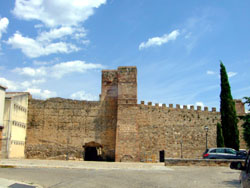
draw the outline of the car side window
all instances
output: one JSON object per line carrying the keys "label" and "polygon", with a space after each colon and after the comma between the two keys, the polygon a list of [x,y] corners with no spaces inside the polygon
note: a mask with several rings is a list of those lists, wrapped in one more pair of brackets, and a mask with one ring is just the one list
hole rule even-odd
{"label": "car side window", "polygon": [[236,151],[235,151],[231,149],[225,149],[225,152],[231,154],[236,154]]}
{"label": "car side window", "polygon": [[216,153],[216,149],[214,149],[209,152],[211,153]]}
{"label": "car side window", "polygon": [[225,153],[224,149],[220,148],[218,149],[216,149],[216,153]]}

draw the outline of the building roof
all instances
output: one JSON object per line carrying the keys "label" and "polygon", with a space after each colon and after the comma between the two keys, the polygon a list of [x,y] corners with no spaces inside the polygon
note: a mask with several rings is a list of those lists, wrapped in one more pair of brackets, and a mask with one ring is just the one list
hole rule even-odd
{"label": "building roof", "polygon": [[6,92],[5,96],[6,98],[10,98],[24,95],[30,95],[30,93],[28,92]]}
{"label": "building roof", "polygon": [[7,87],[0,85],[0,89],[1,88],[5,90],[7,89]]}

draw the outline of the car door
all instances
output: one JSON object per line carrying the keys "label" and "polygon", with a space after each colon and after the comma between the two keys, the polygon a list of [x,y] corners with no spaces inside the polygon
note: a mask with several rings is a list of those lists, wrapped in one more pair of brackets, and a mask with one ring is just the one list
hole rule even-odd
{"label": "car door", "polygon": [[236,159],[237,157],[237,152],[234,150],[229,148],[225,148],[226,158],[229,159]]}
{"label": "car door", "polygon": [[217,159],[225,159],[229,157],[225,154],[225,149],[223,148],[218,148],[216,149]]}
{"label": "car door", "polygon": [[250,153],[249,151],[248,157],[247,157],[245,165],[246,165],[246,170],[244,171],[242,171],[241,178],[242,187],[245,188],[249,188],[250,186]]}
{"label": "car door", "polygon": [[216,149],[213,149],[209,151],[209,157],[207,158],[212,159],[216,159],[217,157]]}

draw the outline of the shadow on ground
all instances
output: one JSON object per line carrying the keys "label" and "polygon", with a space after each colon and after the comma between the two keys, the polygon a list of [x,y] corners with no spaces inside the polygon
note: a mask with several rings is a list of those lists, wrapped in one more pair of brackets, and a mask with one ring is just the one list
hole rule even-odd
{"label": "shadow on ground", "polygon": [[224,181],[224,184],[228,185],[230,187],[240,188],[240,181],[238,180],[232,180],[228,181]]}
{"label": "shadow on ground", "polygon": [[36,186],[32,186],[23,184],[22,184],[17,183],[13,184],[7,187],[10,188],[36,188]]}

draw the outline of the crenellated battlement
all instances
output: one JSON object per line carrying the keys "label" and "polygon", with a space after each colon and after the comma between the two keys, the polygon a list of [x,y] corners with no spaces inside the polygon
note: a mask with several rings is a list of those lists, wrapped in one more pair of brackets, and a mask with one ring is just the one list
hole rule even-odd
{"label": "crenellated battlement", "polygon": [[196,109],[194,105],[183,105],[177,104],[176,103],[175,108],[173,104],[169,104],[168,106],[164,103],[160,105],[159,104],[159,103],[152,104],[154,103],[150,102],[149,102],[146,104],[145,105],[145,101],[141,101],[141,103],[137,105],[140,105],[138,106],[151,107],[156,107],[160,109],[162,108],[163,109],[167,109],[165,108],[169,109],[184,110],[197,111],[212,112],[217,112],[215,107],[212,107],[210,111],[209,110],[209,108],[207,107],[202,108],[202,106],[196,106]]}

